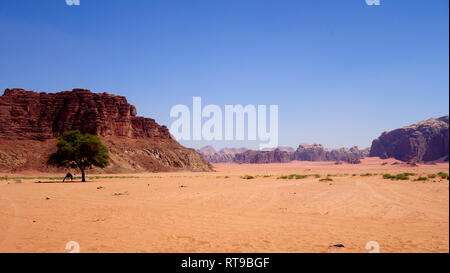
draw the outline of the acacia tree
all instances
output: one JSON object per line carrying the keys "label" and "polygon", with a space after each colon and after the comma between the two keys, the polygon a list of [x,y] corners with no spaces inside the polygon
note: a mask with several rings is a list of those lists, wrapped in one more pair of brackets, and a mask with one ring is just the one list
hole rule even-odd
{"label": "acacia tree", "polygon": [[82,175],[82,182],[86,182],[85,175],[85,170],[94,166],[102,168],[106,167],[109,163],[108,159],[109,159],[108,149],[103,145],[100,138],[94,135],[88,134],[83,134],[79,130],[68,131],[58,138],[59,140],[56,145],[58,150],[48,155],[46,164],[58,167],[78,168]]}

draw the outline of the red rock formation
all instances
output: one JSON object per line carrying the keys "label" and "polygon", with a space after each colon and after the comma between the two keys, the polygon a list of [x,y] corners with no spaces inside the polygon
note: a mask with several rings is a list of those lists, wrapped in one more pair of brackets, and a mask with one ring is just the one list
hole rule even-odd
{"label": "red rock formation", "polygon": [[161,138],[166,139],[171,138],[168,129],[164,126],[160,126],[152,119],[136,116],[136,108],[128,103],[125,97],[105,93],[99,94],[82,89],[76,89],[52,94],[27,91],[20,89],[6,89],[4,93],[0,98],[0,136],[13,138],[42,140],[53,138],[60,135],[65,131],[77,129],[85,133],[90,133],[105,137],[112,136],[135,138]]}
{"label": "red rock formation", "polygon": [[405,127],[388,132],[384,132],[379,138],[374,140],[371,147],[370,156],[377,156],[384,159],[391,157],[405,162],[412,161],[426,161],[444,160],[448,161],[449,153],[449,117],[445,116],[437,119],[433,118]]}
{"label": "red rock formation", "polygon": [[285,163],[291,161],[291,155],[289,152],[280,150],[281,149],[276,149],[272,151],[262,151],[248,150],[242,153],[235,154],[235,162],[240,163],[249,163],[253,164],[268,163]]}
{"label": "red rock formation", "polygon": [[[45,141],[54,139],[65,131],[76,130],[86,133],[96,134],[104,139],[112,154],[112,165],[111,170],[118,169],[125,171],[147,171],[179,168],[197,170],[210,170],[210,166],[194,150],[183,147],[171,137],[167,127],[158,125],[153,119],[136,116],[136,108],[128,103],[125,97],[103,93],[93,93],[89,90],[79,89],[55,93],[38,93],[21,89],[6,89],[4,93],[0,98],[0,139],[4,145],[0,145],[0,169],[7,169],[15,164],[9,160],[5,162],[5,158],[20,158],[20,154],[30,154],[25,151],[14,156],[13,150],[6,154],[5,143],[16,143],[15,152],[21,149],[20,142],[9,142],[19,140],[27,140],[29,145],[35,146],[28,141]],[[44,163],[46,155],[37,155],[36,169]],[[15,169],[24,169],[26,164],[22,162],[14,165]],[[47,147],[44,153],[48,152],[48,145],[40,145]],[[123,165],[129,166],[124,170]],[[129,155],[136,154],[134,158]],[[120,159],[125,158],[126,162]],[[148,164],[152,160],[152,164]]]}

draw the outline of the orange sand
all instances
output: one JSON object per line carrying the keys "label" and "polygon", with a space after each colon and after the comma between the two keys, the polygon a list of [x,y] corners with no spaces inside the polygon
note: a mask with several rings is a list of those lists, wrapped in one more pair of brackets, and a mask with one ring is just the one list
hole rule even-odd
{"label": "orange sand", "polygon": [[[424,182],[404,181],[394,181],[382,179],[381,174],[388,173],[413,172],[421,174],[448,172],[448,163],[410,167],[403,165],[391,165],[392,160],[386,160],[389,164],[382,166],[380,159],[368,158],[359,165],[336,165],[332,162],[293,162],[285,164],[248,165],[224,164],[215,165],[217,172],[209,173],[156,173],[138,174],[139,178],[113,179],[106,178],[84,183],[33,183],[38,180],[26,180],[16,185],[13,180],[0,181],[0,252],[69,252],[65,249],[67,241],[79,242],[81,252],[368,252],[365,247],[368,241],[377,241],[381,252],[449,252],[449,184],[448,180],[432,179]],[[277,176],[293,174],[333,174],[333,182],[319,182],[318,178],[283,180]],[[254,179],[241,179],[243,175],[259,175]],[[379,175],[363,177],[359,175],[368,172]],[[329,247],[336,243],[344,244],[344,248]]]}

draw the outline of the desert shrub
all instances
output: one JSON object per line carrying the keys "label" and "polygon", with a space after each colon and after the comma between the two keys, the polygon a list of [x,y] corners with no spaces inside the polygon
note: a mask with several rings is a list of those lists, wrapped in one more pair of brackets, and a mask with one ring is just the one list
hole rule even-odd
{"label": "desert shrub", "polygon": [[438,177],[437,176],[436,174],[430,174],[429,173],[428,178],[432,178],[431,179]]}
{"label": "desert shrub", "polygon": [[417,177],[419,178],[415,179],[415,181],[425,181],[429,179],[426,177]]}
{"label": "desert shrub", "polygon": [[323,178],[318,181],[322,181],[320,182],[324,181],[332,181],[334,180],[328,177],[324,178]]}
{"label": "desert shrub", "polygon": [[409,180],[409,175],[404,174],[406,173],[403,173],[395,175],[385,174],[383,175],[383,179],[400,180]]}
{"label": "desert shrub", "polygon": [[366,176],[371,176],[374,174],[370,173],[367,173],[359,175],[363,177]]}
{"label": "desert shrub", "polygon": [[255,177],[254,176],[246,175],[241,178],[246,179],[250,180],[248,179],[254,179]]}
{"label": "desert shrub", "polygon": [[279,179],[287,179],[289,177],[287,176],[280,176]]}
{"label": "desert shrub", "polygon": [[444,172],[440,172],[437,174],[440,178],[445,179],[447,179],[448,181],[449,177],[449,174]]}
{"label": "desert shrub", "polygon": [[397,180],[409,180],[409,175],[408,175],[404,173],[396,175],[394,179]]}

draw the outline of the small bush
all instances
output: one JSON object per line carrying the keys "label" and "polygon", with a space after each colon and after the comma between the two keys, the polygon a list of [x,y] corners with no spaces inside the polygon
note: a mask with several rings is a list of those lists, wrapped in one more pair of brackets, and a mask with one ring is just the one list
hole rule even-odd
{"label": "small bush", "polygon": [[427,175],[429,176],[427,177],[432,179],[437,177],[437,175],[435,174],[434,174]]}
{"label": "small bush", "polygon": [[289,177],[287,176],[280,176],[279,179],[287,179]]}
{"label": "small bush", "polygon": [[393,176],[389,174],[384,174],[383,177],[383,179],[393,179],[394,176]]}
{"label": "small bush", "polygon": [[437,174],[440,178],[445,179],[449,180],[447,179],[449,179],[449,174],[448,173],[440,172]]}
{"label": "small bush", "polygon": [[328,177],[324,178],[323,178],[318,181],[322,181],[320,182],[324,181],[332,181],[334,180]]}
{"label": "small bush", "polygon": [[395,179],[398,180],[409,180],[409,176],[405,174],[399,174],[395,176]]}
{"label": "small bush", "polygon": [[419,178],[415,179],[415,181],[425,181],[429,179],[426,177],[417,177]]}
{"label": "small bush", "polygon": [[246,179],[250,180],[248,179],[254,179],[255,177],[254,176],[246,175],[241,178]]}
{"label": "small bush", "polygon": [[359,175],[363,177],[366,176],[371,176],[374,174],[370,173],[367,173]]}
{"label": "small bush", "polygon": [[383,175],[383,179],[400,180],[409,180],[409,175],[404,174],[406,173],[403,173],[395,175],[385,174]]}

